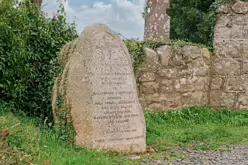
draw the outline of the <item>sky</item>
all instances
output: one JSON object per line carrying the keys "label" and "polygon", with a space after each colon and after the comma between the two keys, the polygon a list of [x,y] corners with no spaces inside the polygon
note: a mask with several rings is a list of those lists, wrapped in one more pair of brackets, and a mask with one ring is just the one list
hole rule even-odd
{"label": "sky", "polygon": [[[95,23],[103,23],[110,27],[111,29],[120,34],[126,38],[130,39],[132,38],[136,39],[143,40],[144,28],[144,20],[142,17],[142,13],[144,9],[145,0],[62,0],[68,17],[68,22],[71,22],[75,21],[77,28],[78,33],[82,32],[84,28]],[[57,0],[43,0],[42,8],[48,15],[50,18],[56,10],[57,12],[58,6]]]}

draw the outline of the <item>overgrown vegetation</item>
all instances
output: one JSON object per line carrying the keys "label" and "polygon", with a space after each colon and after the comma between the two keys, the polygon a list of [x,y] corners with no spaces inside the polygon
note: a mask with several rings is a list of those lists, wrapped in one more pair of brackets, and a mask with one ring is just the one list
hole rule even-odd
{"label": "overgrown vegetation", "polygon": [[48,118],[48,120],[52,120],[51,96],[54,79],[59,71],[60,67],[57,61],[57,56],[59,51],[64,44],[74,39],[77,35],[75,25],[67,23],[63,6],[61,6],[56,19],[46,18],[44,13],[36,14],[40,12],[38,7],[28,0],[24,0],[22,3],[18,3],[14,0],[2,0],[0,7],[0,77],[0,99],[8,103],[14,103],[17,111],[22,111],[29,116],[38,117],[42,119]]}
{"label": "overgrown vegetation", "polygon": [[70,144],[74,144],[74,139],[76,135],[76,132],[73,126],[73,122],[71,112],[71,104],[69,103],[66,104],[64,99],[62,95],[60,94],[58,94],[57,101],[57,105],[55,110],[55,114],[58,120],[56,126],[56,132],[57,134],[61,140],[65,141]]}

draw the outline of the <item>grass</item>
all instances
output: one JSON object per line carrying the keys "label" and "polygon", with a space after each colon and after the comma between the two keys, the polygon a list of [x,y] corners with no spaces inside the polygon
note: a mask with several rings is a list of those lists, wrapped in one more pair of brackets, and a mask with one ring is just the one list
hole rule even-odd
{"label": "grass", "polygon": [[129,164],[129,161],[123,156],[115,156],[108,152],[100,152],[92,150],[84,149],[71,145],[67,144],[63,141],[59,139],[52,129],[42,129],[37,127],[37,120],[25,117],[21,117],[15,116],[7,111],[3,111],[3,106],[2,108],[0,104],[0,164],[7,165],[37,164],[44,165],[104,165]]}
{"label": "grass", "polygon": [[195,107],[193,108],[189,108],[182,111],[175,111],[155,113],[147,113],[145,114],[147,125],[147,144],[153,146],[160,151],[167,150],[172,147],[187,147],[191,146],[195,149],[204,150],[217,149],[223,145],[238,144],[248,144],[248,111],[239,112],[237,111],[212,111],[208,108],[200,107]]}
{"label": "grass", "polygon": [[[226,111],[212,111],[208,108],[196,107],[182,110],[183,111],[175,111],[155,113],[145,113],[147,128],[147,142],[148,146],[156,150],[149,155],[141,155],[141,159],[184,159],[185,157],[181,152],[169,152],[176,148],[203,150],[209,150],[218,149],[224,151],[228,151],[220,147],[223,145],[236,144],[248,144],[248,112]],[[70,145],[59,139],[57,135],[52,129],[37,127],[38,121],[30,118],[17,116],[10,113],[9,106],[0,105],[0,164],[18,164],[62,165],[82,165],[95,164],[93,165],[139,164],[139,160],[129,161],[125,155],[118,155],[108,152],[99,151],[85,149]]]}

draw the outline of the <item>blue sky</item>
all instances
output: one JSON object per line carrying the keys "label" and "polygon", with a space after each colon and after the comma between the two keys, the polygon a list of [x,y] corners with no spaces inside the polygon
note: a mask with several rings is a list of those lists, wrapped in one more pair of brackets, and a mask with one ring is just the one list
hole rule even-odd
{"label": "blue sky", "polygon": [[[144,8],[145,0],[62,0],[66,10],[69,22],[75,20],[77,27],[78,32],[81,33],[85,27],[90,25],[94,23],[103,23],[107,25],[112,29],[118,33],[121,33],[124,37],[129,38],[136,38],[143,39],[144,27],[144,20],[142,17],[142,12]],[[47,12],[48,16],[52,16],[52,13],[56,11],[58,7],[57,0],[44,0],[42,5],[43,11]]]}

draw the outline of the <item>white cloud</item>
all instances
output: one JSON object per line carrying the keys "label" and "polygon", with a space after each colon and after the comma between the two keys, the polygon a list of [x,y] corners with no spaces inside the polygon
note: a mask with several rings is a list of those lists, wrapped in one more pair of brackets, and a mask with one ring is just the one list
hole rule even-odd
{"label": "white cloud", "polygon": [[[69,21],[73,21],[74,16],[77,27],[78,32],[81,33],[84,28],[94,23],[103,23],[109,26],[110,28],[128,38],[136,38],[143,39],[144,21],[142,17],[142,13],[145,0],[133,0],[132,2],[127,0],[112,0],[108,3],[100,2],[95,2],[90,6],[86,4],[81,4],[75,7],[69,4],[74,0],[68,0],[63,3],[68,16]],[[56,0],[44,0],[43,4],[47,4],[47,6],[44,6],[44,10],[49,13],[50,17],[54,11],[56,11],[57,7]]]}

